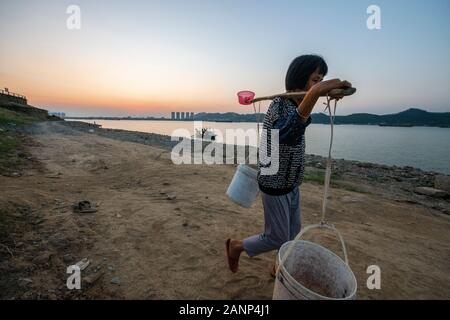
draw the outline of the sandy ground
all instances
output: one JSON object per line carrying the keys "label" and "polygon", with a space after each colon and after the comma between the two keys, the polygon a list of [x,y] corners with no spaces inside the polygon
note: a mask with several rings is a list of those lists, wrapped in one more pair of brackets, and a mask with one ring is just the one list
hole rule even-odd
{"label": "sandy ground", "polygon": [[[264,224],[261,200],[249,210],[230,202],[225,193],[236,166],[173,165],[167,150],[134,143],[114,140],[92,134],[63,130],[58,123],[44,123],[33,137],[35,143],[28,148],[39,164],[29,169],[20,177],[0,177],[0,207],[23,220],[27,228],[10,232],[8,243],[3,244],[1,271],[2,299],[39,298],[212,299],[271,299],[274,281],[268,274],[276,256],[274,252],[252,258],[242,255],[239,273],[233,274],[228,270],[225,259],[224,243],[228,237],[241,238],[261,232]],[[358,299],[450,299],[450,217],[418,205],[392,201],[374,193],[360,193],[332,188],[328,216],[341,232],[347,243],[350,265],[358,280]],[[301,187],[302,226],[319,222],[322,197],[322,185],[305,183]],[[66,289],[66,267],[86,257],[92,263],[82,274],[91,281],[83,282],[81,291],[74,292]],[[378,265],[381,269],[381,290],[367,290],[368,265]],[[98,205],[98,212],[82,214],[72,212],[71,203],[86,199]],[[333,236],[315,233],[306,237],[321,243],[341,254],[338,242]],[[167,200],[167,193],[176,193],[176,199]]]}

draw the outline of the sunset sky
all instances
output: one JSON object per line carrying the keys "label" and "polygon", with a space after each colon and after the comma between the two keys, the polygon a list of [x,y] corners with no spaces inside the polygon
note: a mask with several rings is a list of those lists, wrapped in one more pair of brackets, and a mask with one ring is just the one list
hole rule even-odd
{"label": "sunset sky", "polygon": [[[450,111],[450,18],[450,0],[415,1],[411,0],[285,1],[247,0],[114,1],[108,0],[54,0],[34,1],[0,0],[0,86],[28,96],[30,104],[54,111],[63,111],[72,116],[121,115],[168,116],[172,111],[253,113],[253,108],[238,105],[236,95],[239,90],[250,89],[261,95],[271,95],[284,91],[284,78],[289,63],[299,54],[318,53],[327,60],[330,72],[327,78],[337,77],[351,81],[358,90],[358,94],[342,101],[338,114],[347,114],[360,112],[393,113],[413,107],[439,112]],[[368,30],[366,7],[376,3],[381,9],[381,30]],[[68,5],[78,5],[81,10],[81,30],[69,30],[66,25]]]}

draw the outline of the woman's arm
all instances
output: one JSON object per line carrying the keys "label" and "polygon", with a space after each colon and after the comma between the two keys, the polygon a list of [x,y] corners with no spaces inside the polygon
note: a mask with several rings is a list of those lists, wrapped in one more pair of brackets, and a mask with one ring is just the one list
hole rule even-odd
{"label": "woman's arm", "polygon": [[351,87],[351,83],[347,81],[342,81],[339,79],[333,79],[331,80],[324,81],[316,84],[308,91],[304,98],[301,102],[298,107],[298,111],[304,122],[306,122],[319,98],[334,89],[340,89],[344,88]]}

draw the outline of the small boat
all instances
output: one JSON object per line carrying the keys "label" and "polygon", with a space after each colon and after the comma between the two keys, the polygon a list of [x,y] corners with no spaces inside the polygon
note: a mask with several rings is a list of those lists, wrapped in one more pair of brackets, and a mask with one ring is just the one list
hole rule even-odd
{"label": "small boat", "polygon": [[200,130],[201,129],[196,129],[196,133],[194,137],[197,138],[207,141],[215,141],[217,136],[213,131],[213,130],[207,128],[203,128]]}

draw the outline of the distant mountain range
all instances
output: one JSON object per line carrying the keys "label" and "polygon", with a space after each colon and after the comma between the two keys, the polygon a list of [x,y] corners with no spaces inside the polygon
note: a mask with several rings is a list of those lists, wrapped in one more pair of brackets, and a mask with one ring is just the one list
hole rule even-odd
{"label": "distant mountain range", "polygon": [[[377,125],[382,126],[399,126],[404,127],[419,126],[442,127],[450,127],[450,112],[440,113],[428,112],[414,107],[399,113],[383,115],[378,115],[366,113],[357,113],[345,116],[335,116],[335,124]],[[226,122],[252,122],[263,121],[265,113],[251,114],[240,114],[232,112],[222,113],[206,113],[202,112],[194,115],[194,120],[201,121]],[[147,117],[132,117],[66,117],[71,119],[110,120],[172,120],[167,118]],[[318,124],[329,124],[329,116],[324,113],[314,113],[312,116],[312,122]]]}
{"label": "distant mountain range", "polygon": [[[441,113],[427,112],[427,111],[415,108],[411,108],[396,114],[379,115],[364,113],[358,113],[345,116],[335,116],[335,124],[377,125],[384,126],[421,126],[444,127],[450,127],[450,112]],[[199,113],[194,115],[194,120],[228,122],[255,122],[264,119],[264,114],[241,114],[229,112],[227,113]],[[318,124],[328,124],[330,120],[328,115],[323,113],[312,114],[312,122]]]}

